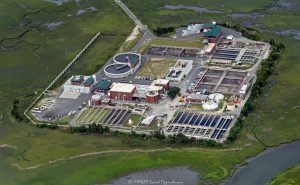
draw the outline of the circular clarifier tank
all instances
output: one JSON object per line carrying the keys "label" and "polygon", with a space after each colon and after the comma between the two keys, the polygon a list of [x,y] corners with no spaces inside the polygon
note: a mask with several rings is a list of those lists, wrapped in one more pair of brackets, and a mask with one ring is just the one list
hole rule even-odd
{"label": "circular clarifier tank", "polygon": [[218,104],[217,103],[212,101],[207,101],[209,102],[204,103],[202,106],[204,110],[216,110],[218,108]]}
{"label": "circular clarifier tank", "polygon": [[139,54],[135,53],[127,52],[128,53],[123,53],[116,55],[113,59],[113,60],[115,63],[124,64],[129,64],[129,61],[132,67],[134,67],[138,64],[140,63],[141,57]]}
{"label": "circular clarifier tank", "polygon": [[105,67],[104,71],[106,76],[107,76],[111,78],[123,78],[129,76],[131,73],[131,67],[125,64],[120,64],[114,63],[116,64],[111,64],[106,67]]}

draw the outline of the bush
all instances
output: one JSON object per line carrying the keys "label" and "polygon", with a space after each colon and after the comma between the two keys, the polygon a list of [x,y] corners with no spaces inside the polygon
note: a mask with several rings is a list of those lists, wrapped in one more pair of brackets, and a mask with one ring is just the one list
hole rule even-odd
{"label": "bush", "polygon": [[177,94],[179,94],[181,89],[179,87],[175,87],[175,85],[173,88],[172,86],[168,92],[168,96],[172,99],[174,99],[175,98]]}
{"label": "bush", "polygon": [[41,124],[40,124],[35,125],[39,128],[46,128],[53,129],[54,130],[60,128],[58,126],[54,124],[49,124],[43,123]]}
{"label": "bush", "polygon": [[171,26],[171,27],[164,28],[158,27],[158,28],[154,30],[154,33],[158,36],[162,36],[172,32],[176,29],[175,28]]}

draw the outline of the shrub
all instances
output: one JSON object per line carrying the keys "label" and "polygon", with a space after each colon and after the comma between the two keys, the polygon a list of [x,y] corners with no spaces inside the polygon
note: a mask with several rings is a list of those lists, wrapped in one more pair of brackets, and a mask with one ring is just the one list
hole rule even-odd
{"label": "shrub", "polygon": [[172,86],[168,92],[168,96],[172,99],[174,99],[175,98],[177,94],[179,94],[181,89],[178,87],[173,86],[173,88]]}

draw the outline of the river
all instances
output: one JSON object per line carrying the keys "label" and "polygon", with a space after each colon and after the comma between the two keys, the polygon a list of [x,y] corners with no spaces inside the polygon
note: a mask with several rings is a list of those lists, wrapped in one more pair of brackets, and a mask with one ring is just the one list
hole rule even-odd
{"label": "river", "polygon": [[249,164],[237,170],[234,174],[224,185],[263,185],[267,184],[270,180],[281,172],[290,167],[300,162],[300,141],[295,141],[295,142],[277,147],[268,149],[256,156],[247,160],[248,163]]}
{"label": "river", "polygon": [[200,181],[200,178],[198,173],[191,170],[187,167],[171,167],[169,168],[162,168],[149,170],[142,172],[134,173],[130,175],[114,180],[111,184],[105,184],[108,185],[144,185],[154,184],[157,185],[198,185]]}
{"label": "river", "polygon": [[[225,185],[263,185],[267,184],[270,180],[281,172],[294,165],[300,162],[300,140],[273,148],[269,148],[264,151],[256,156],[248,159],[246,161],[248,164],[244,166],[237,169],[233,176],[228,179],[225,183]],[[187,167],[173,167],[169,168],[159,168],[131,174],[112,181],[112,183],[106,185],[121,185],[134,184],[138,185],[143,184],[170,184],[193,185],[198,185],[201,180],[199,173],[191,170]]]}

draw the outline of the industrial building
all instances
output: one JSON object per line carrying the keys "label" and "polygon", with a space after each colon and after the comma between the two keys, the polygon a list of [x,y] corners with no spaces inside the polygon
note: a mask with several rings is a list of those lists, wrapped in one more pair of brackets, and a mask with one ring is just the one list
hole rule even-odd
{"label": "industrial building", "polygon": [[174,81],[181,81],[184,77],[188,75],[192,68],[193,62],[192,60],[178,60],[174,66],[169,69],[169,72],[167,76],[166,77],[167,80]]}
{"label": "industrial building", "polygon": [[217,25],[214,23],[206,23],[205,25],[204,23],[201,29],[202,32],[203,30],[204,37],[203,35],[204,39],[204,42],[209,43],[217,43],[221,37],[223,32],[222,31],[222,27]]}
{"label": "industrial building", "polygon": [[156,79],[158,80],[154,80],[152,83],[152,86],[160,86],[164,88],[164,90],[169,90],[170,88],[170,81],[166,79]]}
{"label": "industrial building", "polygon": [[131,84],[123,83],[113,83],[111,88],[109,92],[109,97],[113,100],[133,101],[134,100],[144,101],[148,103],[158,103],[160,99],[160,94],[165,91],[165,90],[163,86],[157,86],[152,84],[150,85]]}
{"label": "industrial building", "polygon": [[139,54],[133,53],[128,53],[130,52],[126,53],[122,53],[115,56],[114,55],[113,62],[113,63],[105,67],[104,70],[105,75],[111,78],[123,78],[128,76],[134,73],[140,67],[141,63],[141,57]]}
{"label": "industrial building", "polygon": [[162,86],[146,85],[140,85],[136,84],[136,90],[134,94],[133,93],[133,98],[135,99],[142,100],[148,103],[158,103],[160,98],[160,94],[164,91],[164,88]]}
{"label": "industrial building", "polygon": [[89,94],[91,93],[93,89],[93,85],[94,85],[96,80],[95,77],[96,76],[89,76],[78,75],[70,77],[64,84],[63,87],[64,93],[82,93]]}
{"label": "industrial building", "polygon": [[157,92],[150,91],[145,94],[146,98],[146,102],[149,103],[158,103],[160,98],[160,94]]}
{"label": "industrial building", "polygon": [[93,95],[91,99],[91,105],[96,106],[100,106],[101,104],[102,99],[101,95],[95,94],[97,95]]}
{"label": "industrial building", "polygon": [[105,80],[107,79],[102,79],[102,80],[96,83],[94,87],[94,91],[95,93],[106,94],[108,92],[109,88],[111,85],[112,84],[111,81]]}
{"label": "industrial building", "polygon": [[208,56],[214,53],[214,52],[216,48],[216,43],[209,43],[209,44],[205,46],[201,52],[201,56]]}
{"label": "industrial building", "polygon": [[204,24],[190,24],[192,25],[188,25],[186,30],[183,30],[182,36],[185,37],[183,36],[187,36],[195,34],[199,34],[201,29],[202,29],[203,25]]}
{"label": "industrial building", "polygon": [[208,95],[201,94],[191,93],[193,94],[189,94],[186,98],[186,102],[191,103],[201,103],[201,104],[206,102],[208,99]]}
{"label": "industrial building", "polygon": [[109,92],[109,95],[111,99],[115,100],[132,101],[133,99],[133,94],[135,93],[136,87],[136,86],[132,84],[120,83],[114,83],[113,82],[112,87]]}

